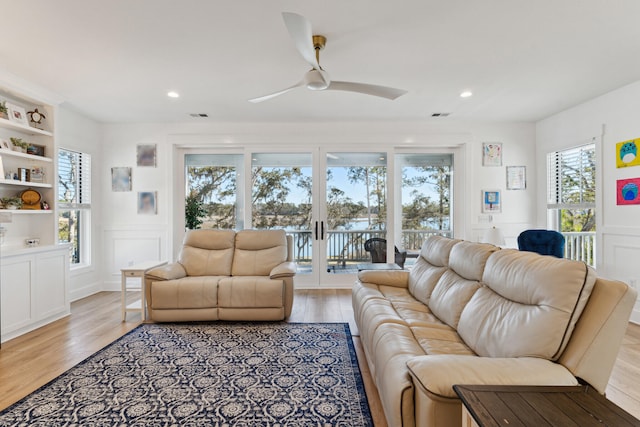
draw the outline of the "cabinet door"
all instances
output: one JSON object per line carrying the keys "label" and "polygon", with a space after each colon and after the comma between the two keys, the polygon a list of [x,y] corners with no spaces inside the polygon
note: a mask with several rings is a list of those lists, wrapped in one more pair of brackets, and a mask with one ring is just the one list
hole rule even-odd
{"label": "cabinet door", "polygon": [[31,283],[33,268],[33,257],[24,258],[20,257],[7,260],[2,260],[2,264],[0,270],[1,295],[2,335],[6,334],[14,331],[31,323],[33,316],[31,302]]}
{"label": "cabinet door", "polygon": [[64,250],[39,255],[37,259],[37,267],[35,275],[34,290],[35,316],[40,319],[68,311],[68,302],[67,287],[68,277],[67,273],[68,269],[68,251]]}

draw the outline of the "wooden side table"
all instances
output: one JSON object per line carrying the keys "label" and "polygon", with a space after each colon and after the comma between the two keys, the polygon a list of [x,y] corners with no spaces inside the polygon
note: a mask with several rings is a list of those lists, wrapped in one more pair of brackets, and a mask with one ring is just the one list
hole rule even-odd
{"label": "wooden side table", "polygon": [[454,385],[453,388],[463,402],[462,421],[464,427],[554,427],[558,426],[601,427],[640,427],[640,421],[607,399],[589,386],[502,386],[480,385]]}
{"label": "wooden side table", "polygon": [[[140,312],[142,321],[146,321],[145,292],[145,287],[144,276],[147,271],[160,266],[167,264],[166,261],[149,261],[129,266],[121,269],[121,302],[122,322],[126,321],[126,312]],[[127,280],[129,278],[140,278],[140,288],[141,296],[139,301],[135,301],[129,304],[127,302],[127,290],[138,290],[138,288],[132,288],[128,287]]]}

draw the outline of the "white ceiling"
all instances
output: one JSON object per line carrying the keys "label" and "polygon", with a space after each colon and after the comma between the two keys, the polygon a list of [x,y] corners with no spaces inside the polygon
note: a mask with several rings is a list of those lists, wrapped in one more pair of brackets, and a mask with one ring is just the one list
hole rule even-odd
{"label": "white ceiling", "polygon": [[[327,0],[315,2],[296,0],[32,0],[28,1],[0,0],[0,63],[6,70],[61,95],[69,106],[97,120],[107,122],[192,122],[189,113],[209,113],[209,121],[289,121],[428,120],[433,112],[450,112],[452,116],[438,120],[534,121],[640,79],[640,0]],[[410,92],[394,101],[346,92],[311,92],[302,88],[261,104],[251,104],[246,100],[296,84],[309,67],[298,54],[283,23],[281,11],[299,12],[313,22],[314,32],[329,38],[320,60],[332,78],[397,87]],[[175,101],[165,97],[168,90],[177,90],[182,96]],[[473,90],[473,98],[460,99],[460,91]]]}

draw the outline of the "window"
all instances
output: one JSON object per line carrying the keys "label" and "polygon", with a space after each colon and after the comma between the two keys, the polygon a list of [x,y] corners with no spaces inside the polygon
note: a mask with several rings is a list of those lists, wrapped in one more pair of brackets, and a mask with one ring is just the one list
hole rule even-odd
{"label": "window", "polygon": [[409,154],[397,154],[396,159],[396,167],[401,176],[400,184],[401,192],[402,232],[402,246],[411,251],[419,251],[424,241],[429,235],[436,234],[447,236],[451,236],[451,205],[453,158],[451,154],[411,153]]}
{"label": "window", "polygon": [[91,192],[91,158],[89,154],[60,149],[58,155],[58,171],[59,243],[71,243],[70,256],[72,266],[90,265],[90,244]]}
{"label": "window", "polygon": [[243,162],[244,158],[242,154],[186,154],[185,158],[186,204],[193,203],[200,206],[206,212],[204,216],[195,211],[187,209],[185,213],[185,221],[188,228],[205,228],[238,229],[244,228],[242,194],[237,190],[243,188]]}
{"label": "window", "polygon": [[595,238],[595,219],[596,215],[595,206],[595,177],[596,173],[595,146],[593,143],[566,150],[550,153],[547,159],[548,178],[547,205],[549,227],[564,233],[566,240],[566,253],[569,258],[581,260],[594,266]]}

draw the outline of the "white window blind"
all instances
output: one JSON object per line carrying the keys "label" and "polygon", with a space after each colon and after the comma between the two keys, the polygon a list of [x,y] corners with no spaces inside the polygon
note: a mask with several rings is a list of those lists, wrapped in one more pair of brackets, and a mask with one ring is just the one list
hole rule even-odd
{"label": "white window blind", "polygon": [[60,209],[86,209],[90,208],[91,200],[91,156],[88,154],[62,149],[60,148],[58,158],[58,201]]}
{"label": "white window blind", "polygon": [[567,150],[549,153],[547,159],[548,178],[547,205],[548,209],[584,209],[595,208],[595,144],[589,144]]}

